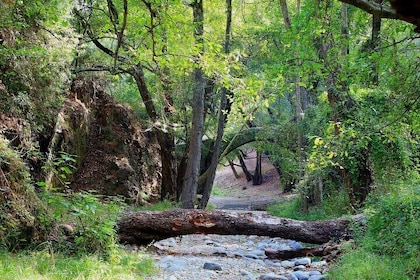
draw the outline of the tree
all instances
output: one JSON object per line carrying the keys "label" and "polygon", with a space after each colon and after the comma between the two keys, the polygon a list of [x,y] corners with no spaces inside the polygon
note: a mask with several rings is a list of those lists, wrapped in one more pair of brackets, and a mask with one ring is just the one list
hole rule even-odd
{"label": "tree", "polygon": [[[205,83],[204,74],[199,65],[199,56],[195,57],[196,63],[195,67],[193,71],[194,81],[193,98],[192,105],[193,109],[192,124],[190,139],[187,149],[188,153],[187,164],[182,187],[181,198],[180,197],[182,208],[194,208],[195,206],[201,157],[201,146],[203,133],[204,119],[204,89]],[[204,53],[203,37],[204,28],[204,17],[203,0],[195,0],[190,4],[193,10],[193,24],[195,28],[194,35],[196,47],[199,51],[199,55]]]}

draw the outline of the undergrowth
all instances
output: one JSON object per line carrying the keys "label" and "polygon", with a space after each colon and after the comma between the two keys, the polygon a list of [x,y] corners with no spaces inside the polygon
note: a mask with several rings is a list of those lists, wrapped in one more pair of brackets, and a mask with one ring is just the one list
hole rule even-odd
{"label": "undergrowth", "polygon": [[178,207],[177,206],[173,201],[168,200],[165,200],[152,204],[144,206],[138,206],[134,207],[133,211],[159,211],[170,210]]}
{"label": "undergrowth", "polygon": [[355,242],[352,246],[347,248],[343,256],[333,268],[328,279],[414,279],[418,279],[420,272],[420,260],[419,256],[420,246],[420,181],[415,182],[404,182],[399,185],[394,187],[394,192],[379,198],[375,198],[373,203],[366,206],[365,211],[368,221],[368,227],[364,230],[356,230]]}
{"label": "undergrowth", "polygon": [[267,210],[269,214],[280,217],[301,220],[305,220],[310,221],[331,219],[339,217],[343,215],[348,214],[347,202],[344,194],[339,194],[333,198],[332,196],[324,199],[322,206],[316,206],[310,207],[310,211],[307,213],[303,213],[301,210],[301,202],[299,197],[293,200],[278,203],[268,206]]}
{"label": "undergrowth", "polygon": [[127,279],[142,279],[143,276],[152,274],[157,270],[153,260],[148,256],[142,253],[131,253],[121,250],[118,251],[118,258],[108,261],[103,259],[97,255],[86,255],[78,257],[65,255],[59,253],[55,254],[47,250],[40,251],[22,251],[17,254],[13,254],[9,252],[0,252],[0,278],[6,280],[16,280],[25,279],[29,280],[38,279],[58,280],[73,279],[100,280]]}

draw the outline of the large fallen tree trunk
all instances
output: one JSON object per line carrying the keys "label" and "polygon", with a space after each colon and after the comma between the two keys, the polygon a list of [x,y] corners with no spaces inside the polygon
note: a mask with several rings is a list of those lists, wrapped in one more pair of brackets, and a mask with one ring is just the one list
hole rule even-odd
{"label": "large fallen tree trunk", "polygon": [[125,215],[118,222],[118,233],[121,243],[140,244],[145,244],[155,240],[159,240],[171,237],[196,233],[230,235],[254,235],[274,237],[278,237],[316,244],[322,244],[331,240],[347,238],[349,230],[349,224],[353,219],[339,219],[324,221],[316,221],[312,222],[273,217],[263,213],[230,211],[213,211],[182,209],[159,212],[143,211]]}

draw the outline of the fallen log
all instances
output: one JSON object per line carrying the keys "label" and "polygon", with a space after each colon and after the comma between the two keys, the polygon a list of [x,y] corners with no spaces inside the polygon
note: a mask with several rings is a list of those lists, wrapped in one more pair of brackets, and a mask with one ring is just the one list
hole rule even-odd
{"label": "fallen log", "polygon": [[317,244],[324,244],[331,240],[346,239],[349,232],[349,224],[353,219],[339,219],[323,221],[301,221],[290,219],[273,217],[264,213],[240,211],[224,211],[216,210],[212,211],[179,209],[160,212],[142,211],[125,215],[117,222],[117,231],[121,243],[136,244],[145,244],[155,241],[177,236],[197,233],[208,234],[235,235],[254,235],[285,238],[308,243]]}
{"label": "fallen log", "polygon": [[302,248],[298,249],[286,250],[279,250],[267,248],[266,247],[265,252],[266,256],[270,259],[274,259],[285,260],[301,257],[311,256],[312,257],[323,257],[331,255],[335,256],[341,253],[342,248],[342,244],[327,243],[318,247]]}

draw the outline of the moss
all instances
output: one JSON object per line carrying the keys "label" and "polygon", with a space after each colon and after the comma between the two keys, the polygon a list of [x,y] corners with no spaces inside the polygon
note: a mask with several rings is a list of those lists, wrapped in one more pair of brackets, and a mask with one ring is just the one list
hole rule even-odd
{"label": "moss", "polygon": [[37,240],[41,240],[45,234],[39,218],[40,214],[44,212],[45,208],[38,198],[32,185],[29,172],[27,167],[22,161],[18,154],[9,147],[8,142],[0,134],[0,229],[0,246],[10,249],[18,248]]}

